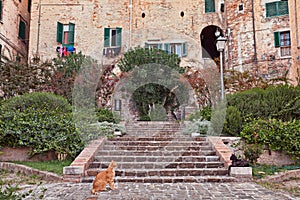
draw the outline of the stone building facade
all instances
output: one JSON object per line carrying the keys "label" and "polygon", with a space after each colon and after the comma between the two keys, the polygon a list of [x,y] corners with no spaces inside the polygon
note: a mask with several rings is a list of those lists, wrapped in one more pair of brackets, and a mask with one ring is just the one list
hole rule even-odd
{"label": "stone building facade", "polygon": [[29,34],[30,20],[31,0],[24,1],[18,0],[0,0],[0,55],[4,56],[12,60],[22,61],[26,62],[28,57]]}
{"label": "stone building facade", "polygon": [[299,78],[300,70],[300,22],[300,2],[296,0],[290,0],[289,3],[289,10],[290,24],[291,34],[291,38],[292,64],[293,67],[290,69],[292,78],[293,77],[295,77],[294,82],[294,84],[300,83],[300,76]]}
{"label": "stone building facade", "polygon": [[271,78],[287,74],[294,84],[296,84],[299,52],[294,38],[299,37],[295,31],[299,25],[296,18],[299,14],[295,11],[291,12],[295,7],[291,3],[288,8],[288,1],[270,0],[179,0],[83,0],[49,0],[45,1],[33,0],[31,17],[29,53],[29,60],[37,56],[43,60],[50,59],[57,56],[66,56],[70,53],[80,51],[84,54],[89,55],[105,64],[112,62],[120,55],[133,47],[139,46],[153,48],[158,48],[178,54],[182,59],[182,66],[205,67],[207,60],[214,59],[220,55],[215,46],[216,37],[214,32],[218,31],[229,39],[224,53],[225,67],[229,69],[240,70],[250,70],[265,78]]}

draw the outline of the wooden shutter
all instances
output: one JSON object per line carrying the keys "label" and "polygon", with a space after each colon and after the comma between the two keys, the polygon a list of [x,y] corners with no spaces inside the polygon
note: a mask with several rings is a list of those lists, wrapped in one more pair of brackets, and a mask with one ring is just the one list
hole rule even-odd
{"label": "wooden shutter", "polygon": [[168,53],[166,54],[170,54],[170,44],[169,43],[165,43],[164,46],[164,50]]}
{"label": "wooden shutter", "polygon": [[277,14],[277,6],[276,2],[272,2],[270,3],[266,3],[266,17],[270,17],[278,15]]}
{"label": "wooden shutter", "polygon": [[275,3],[279,4],[278,5],[278,15],[285,15],[289,14],[288,1],[280,1]]}
{"label": "wooden shutter", "polygon": [[26,25],[24,21],[20,20],[19,27],[19,37],[24,40],[25,38]]}
{"label": "wooden shutter", "polygon": [[69,23],[69,28],[68,43],[70,45],[74,45],[74,41],[75,31],[75,24],[71,23]]}
{"label": "wooden shutter", "polygon": [[187,56],[187,43],[185,42],[183,43],[182,44],[182,56]]}
{"label": "wooden shutter", "polygon": [[117,26],[116,31],[116,46],[121,47],[122,43],[122,28],[118,28]]}
{"label": "wooden shutter", "polygon": [[110,45],[110,28],[104,28],[104,47],[109,47]]}
{"label": "wooden shutter", "polygon": [[2,0],[0,0],[0,22],[2,19],[2,13],[3,7],[2,9],[3,3],[2,5]]}
{"label": "wooden shutter", "polygon": [[279,47],[280,47],[280,32],[274,32],[274,43],[276,48]]}
{"label": "wooden shutter", "polygon": [[205,13],[214,12],[215,12],[215,0],[205,0]]}
{"label": "wooden shutter", "polygon": [[58,43],[62,43],[63,39],[63,24],[59,22],[57,22],[57,31],[56,40]]}

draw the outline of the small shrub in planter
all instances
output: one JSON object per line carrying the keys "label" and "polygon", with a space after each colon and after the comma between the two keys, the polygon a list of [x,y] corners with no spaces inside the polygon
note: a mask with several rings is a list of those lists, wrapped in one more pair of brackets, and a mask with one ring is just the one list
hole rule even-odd
{"label": "small shrub in planter", "polygon": [[49,93],[31,93],[20,96],[14,97],[4,101],[0,109],[0,146],[19,147],[30,147],[32,150],[30,154],[32,155],[53,150],[58,153],[65,153],[74,158],[83,148],[83,144],[75,128],[72,116],[72,108],[65,98]]}

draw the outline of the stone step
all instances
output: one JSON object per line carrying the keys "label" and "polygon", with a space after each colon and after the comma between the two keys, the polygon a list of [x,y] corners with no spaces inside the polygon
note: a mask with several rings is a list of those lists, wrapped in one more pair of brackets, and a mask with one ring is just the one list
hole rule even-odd
{"label": "stone step", "polygon": [[194,151],[188,151],[184,150],[178,151],[147,151],[149,152],[142,151],[138,151],[118,150],[120,151],[112,150],[101,150],[96,154],[95,159],[101,159],[102,156],[121,156],[119,157],[129,156],[133,157],[134,156],[177,156],[215,156],[216,154],[216,152],[212,150]]}
{"label": "stone step", "polygon": [[180,136],[172,137],[138,137],[128,137],[124,136],[126,137],[114,138],[109,139],[106,141],[206,141],[208,140],[204,137],[195,137],[193,138],[188,136],[184,136],[178,137]]}
{"label": "stone step", "polygon": [[[154,169],[173,168],[220,168],[224,166],[223,163],[219,162],[118,162],[118,168],[121,169]],[[91,169],[97,168],[98,169],[107,169],[108,166],[110,162],[94,162],[88,167]]]}
{"label": "stone step", "polygon": [[112,159],[118,163],[123,162],[175,162],[173,161],[180,162],[215,162],[219,161],[219,156],[130,156],[126,156],[112,155],[114,156],[108,155],[110,156],[96,156],[95,161],[96,162],[111,162]]}
{"label": "stone step", "polygon": [[[121,182],[126,182],[147,183],[179,183],[183,182],[186,183],[202,183],[209,182],[214,183],[212,182],[219,183],[230,182],[234,182],[238,181],[233,177],[227,176],[175,176],[177,177],[171,176],[163,176],[165,177],[157,176],[153,176],[149,177],[115,177],[115,181],[116,183]],[[93,182],[93,181],[95,177],[86,177],[82,179],[82,182],[90,183]]]}
{"label": "stone step", "polygon": [[[224,168],[185,168],[183,169],[116,169],[115,172],[116,176],[126,176],[139,177],[160,176],[224,176],[228,174],[228,170]],[[86,175],[89,176],[95,176],[100,172],[104,170],[96,168],[95,168],[91,168],[86,171]]]}
{"label": "stone step", "polygon": [[105,144],[106,145],[112,145],[131,146],[169,146],[185,146],[189,145],[194,146],[208,146],[210,145],[209,142],[203,141],[133,141],[127,140],[129,141],[122,141],[114,140],[116,141],[107,140]]}
{"label": "stone step", "polygon": [[210,150],[213,148],[210,146],[168,146],[130,146],[108,145],[104,145],[103,150],[119,150],[124,151],[122,150],[135,151],[176,151],[180,150],[193,151]]}

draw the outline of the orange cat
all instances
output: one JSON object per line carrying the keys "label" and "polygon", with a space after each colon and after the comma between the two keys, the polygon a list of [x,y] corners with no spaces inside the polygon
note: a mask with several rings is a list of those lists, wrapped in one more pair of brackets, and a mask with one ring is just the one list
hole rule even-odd
{"label": "orange cat", "polygon": [[93,188],[91,192],[92,194],[96,194],[96,192],[101,191],[105,191],[107,183],[109,183],[110,188],[113,190],[115,189],[114,184],[115,170],[113,170],[117,167],[117,163],[112,160],[107,169],[106,170],[99,173],[97,175],[93,183]]}

